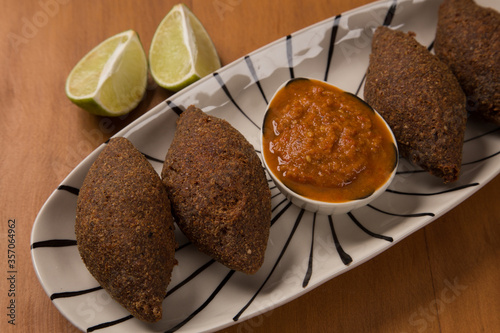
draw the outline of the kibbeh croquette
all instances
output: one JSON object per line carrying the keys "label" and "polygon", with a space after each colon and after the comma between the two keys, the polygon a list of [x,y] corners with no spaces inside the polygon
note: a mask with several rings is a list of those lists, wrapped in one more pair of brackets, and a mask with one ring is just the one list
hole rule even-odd
{"label": "kibbeh croquette", "polygon": [[412,33],[406,33],[383,26],[377,28],[373,36],[372,47],[364,90],[364,96],[367,102],[383,116],[395,134],[401,155],[435,176],[442,178],[445,183],[458,180],[462,159],[462,149],[467,116],[465,105],[466,99],[457,80],[448,67],[433,55],[423,46],[416,41]]}
{"label": "kibbeh croquette", "polygon": [[199,250],[232,269],[251,274],[255,273],[262,265],[269,235],[271,219],[271,194],[262,164],[253,147],[240,133],[225,120],[208,115],[193,105],[181,114],[177,122],[177,128],[171,145],[167,153],[162,172],[162,179],[166,186],[172,206],[172,211],[178,226],[187,237]]}
{"label": "kibbeh croquette", "polygon": [[92,165],[85,179],[78,196],[75,229],[78,249],[85,265],[102,287],[119,303],[138,319],[149,322],[155,322],[162,318],[162,304],[175,262],[174,258],[176,243],[174,237],[174,226],[166,189],[159,176],[144,156],[125,138],[111,139]]}
{"label": "kibbeh croquette", "polygon": [[437,56],[448,65],[457,78],[467,97],[467,107],[468,111],[496,124],[500,124],[500,13],[490,8],[485,8],[478,5],[472,0],[444,0],[439,9],[436,37],[434,47]]}

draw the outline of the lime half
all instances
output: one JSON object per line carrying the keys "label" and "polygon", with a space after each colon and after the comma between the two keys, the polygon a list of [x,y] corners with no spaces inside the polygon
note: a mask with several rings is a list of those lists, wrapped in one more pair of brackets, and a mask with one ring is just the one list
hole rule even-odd
{"label": "lime half", "polygon": [[136,32],[132,30],[128,30],[107,39],[93,49],[79,61],[70,73],[67,79],[65,88],[66,94],[71,101],[82,108],[96,115],[109,116],[118,116],[126,114],[136,107],[143,97],[146,89],[148,69],[147,58],[142,45]]}
{"label": "lime half", "polygon": [[214,45],[207,32],[201,23],[189,9],[183,4],[176,4],[160,23],[153,37],[149,54],[149,63],[152,76],[159,86],[172,91],[177,91],[220,68],[220,61]]}

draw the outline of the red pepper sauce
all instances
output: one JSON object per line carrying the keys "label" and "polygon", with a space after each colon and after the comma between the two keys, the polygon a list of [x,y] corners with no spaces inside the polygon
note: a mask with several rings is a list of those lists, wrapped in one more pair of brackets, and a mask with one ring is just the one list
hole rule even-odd
{"label": "red pepper sauce", "polygon": [[381,118],[365,103],[355,96],[317,80],[297,79],[290,82],[276,94],[268,108],[263,130],[264,157],[272,172],[288,187],[300,195],[311,199],[329,202],[343,202],[368,196],[385,183],[396,166],[397,150],[390,132]]}

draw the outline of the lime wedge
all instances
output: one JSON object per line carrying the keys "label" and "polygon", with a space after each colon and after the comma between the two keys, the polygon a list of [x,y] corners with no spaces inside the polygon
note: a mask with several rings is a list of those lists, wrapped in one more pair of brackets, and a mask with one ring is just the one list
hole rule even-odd
{"label": "lime wedge", "polygon": [[65,89],[67,97],[74,103],[84,109],[96,115],[109,116],[118,116],[126,114],[136,107],[143,97],[146,89],[148,69],[147,58],[142,45],[136,32],[132,30],[128,30],[107,39],[93,49],[78,62],[68,76]]}
{"label": "lime wedge", "polygon": [[149,54],[149,63],[152,76],[158,85],[172,91],[177,91],[220,68],[221,64],[214,45],[207,32],[201,23],[189,9],[183,4],[176,4],[160,23],[153,37]]}

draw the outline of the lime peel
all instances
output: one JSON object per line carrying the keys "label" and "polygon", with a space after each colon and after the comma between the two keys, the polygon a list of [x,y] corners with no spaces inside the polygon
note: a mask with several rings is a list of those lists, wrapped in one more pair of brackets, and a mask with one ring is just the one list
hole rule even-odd
{"label": "lime peel", "polygon": [[160,23],[153,37],[149,54],[149,60],[151,73],[153,78],[159,86],[172,91],[177,91],[220,68],[221,63],[214,45],[207,32],[201,23],[185,4],[176,4],[169,12]]}
{"label": "lime peel", "polygon": [[137,106],[142,99],[146,90],[148,67],[147,58],[137,33],[132,30],[127,30],[105,40],[94,48],[77,63],[68,76],[65,89],[67,96],[72,102],[91,113],[104,116],[120,116],[129,112]]}

